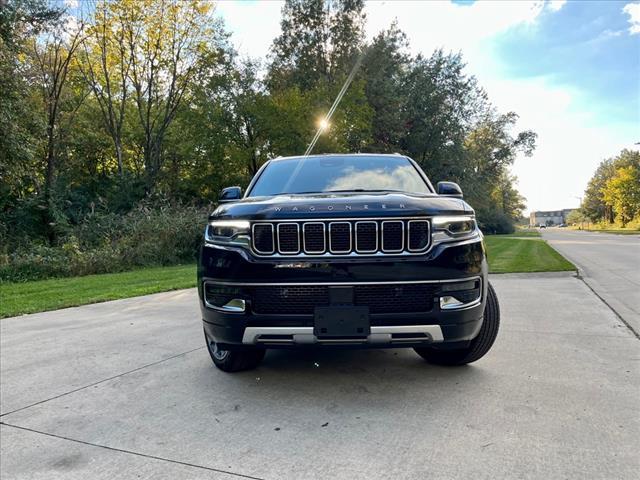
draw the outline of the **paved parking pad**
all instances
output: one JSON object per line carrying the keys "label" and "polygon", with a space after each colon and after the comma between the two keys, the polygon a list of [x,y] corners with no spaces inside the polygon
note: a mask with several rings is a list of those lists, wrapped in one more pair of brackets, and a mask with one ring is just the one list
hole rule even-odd
{"label": "paved parking pad", "polygon": [[[101,325],[91,324],[64,343],[59,352],[49,348],[34,364],[23,357],[32,339],[25,332],[30,322],[44,323],[47,313],[2,321],[2,390],[13,413],[2,415],[2,478],[30,478],[31,474],[54,479],[56,473],[88,477],[92,471],[123,477],[155,477],[175,470],[174,478],[233,478],[238,475],[267,479],[334,478],[636,478],[640,465],[636,446],[640,438],[640,342],[582,282],[568,275],[492,277],[502,308],[502,330],[495,346],[485,358],[470,367],[451,368],[429,366],[410,350],[310,351],[272,351],[259,369],[230,376],[214,369],[204,348],[198,348],[202,331],[194,313],[195,293],[191,291],[153,295],[153,315],[138,307],[134,318],[152,332],[164,325],[153,337],[164,345],[160,350],[132,343],[145,334],[122,340],[119,353],[110,340],[104,358],[97,343],[90,364],[114,363],[110,359],[131,358],[86,376],[88,387],[24,408],[36,399],[78,384],[80,377],[68,384],[64,377],[46,379],[50,385],[42,395],[34,395],[38,365],[55,354],[60,372],[67,365],[83,365],[83,357],[72,350]],[[84,309],[75,309],[66,319],[80,328]],[[16,429],[12,425],[86,443],[79,443]],[[96,383],[101,373],[111,378],[118,369],[131,372]],[[129,299],[102,305],[115,311]],[[63,462],[64,457],[92,460]],[[5,377],[5,359],[12,367]]]}
{"label": "paved parking pad", "polygon": [[182,478],[209,478],[213,480],[238,480],[236,475],[207,471],[197,467],[167,462],[163,460],[150,458],[69,441],[4,425],[0,425],[3,456],[0,465],[0,478],[28,478],[32,480],[48,480],[59,478],[74,480],[112,480],[116,478],[134,478],[144,480],[174,480]]}
{"label": "paved parking pad", "polygon": [[4,414],[73,390],[173,356],[202,346],[201,332],[195,320],[199,314],[195,291],[183,290],[53,311],[0,320],[1,355],[2,363],[0,367],[2,386],[0,390],[0,414]]}

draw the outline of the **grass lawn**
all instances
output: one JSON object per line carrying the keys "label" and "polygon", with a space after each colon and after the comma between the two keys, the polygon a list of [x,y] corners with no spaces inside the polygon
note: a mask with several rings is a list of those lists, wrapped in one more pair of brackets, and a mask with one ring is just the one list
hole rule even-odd
{"label": "grass lawn", "polygon": [[540,231],[533,229],[521,229],[514,232],[515,233],[508,234],[492,235],[492,237],[499,238],[526,238],[541,237]]}
{"label": "grass lawn", "polygon": [[128,272],[46,280],[21,283],[0,283],[0,318],[87,304],[191,287],[196,286],[196,272],[195,265],[147,268]]}
{"label": "grass lawn", "polygon": [[561,271],[569,271],[576,270],[576,267],[541,239],[529,238],[516,238],[510,235],[495,235],[484,237],[488,251],[489,271],[493,273],[538,272]]}

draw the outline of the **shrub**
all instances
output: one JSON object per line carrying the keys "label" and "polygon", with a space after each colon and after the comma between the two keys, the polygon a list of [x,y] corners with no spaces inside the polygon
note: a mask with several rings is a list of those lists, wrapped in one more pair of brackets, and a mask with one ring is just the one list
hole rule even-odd
{"label": "shrub", "polygon": [[477,211],[477,219],[480,229],[486,234],[506,234],[513,233],[515,230],[514,222],[511,218],[502,212],[492,210],[486,211]]}
{"label": "shrub", "polygon": [[12,282],[123,271],[138,267],[182,264],[195,261],[210,208],[197,208],[192,206],[162,202],[152,207],[149,202],[139,204],[135,209],[123,215],[111,213],[93,213],[83,218],[79,224],[69,229],[69,233],[55,246],[28,244],[12,252],[0,255],[0,280]]}

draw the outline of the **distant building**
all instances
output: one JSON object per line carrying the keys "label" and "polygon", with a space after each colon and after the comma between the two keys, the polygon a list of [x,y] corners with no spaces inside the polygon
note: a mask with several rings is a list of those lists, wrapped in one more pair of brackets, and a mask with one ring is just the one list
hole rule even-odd
{"label": "distant building", "polygon": [[566,219],[569,213],[575,209],[562,209],[564,210],[552,211],[536,211],[530,213],[530,219],[529,226],[536,226],[541,225],[550,226],[562,224],[566,224],[567,220]]}

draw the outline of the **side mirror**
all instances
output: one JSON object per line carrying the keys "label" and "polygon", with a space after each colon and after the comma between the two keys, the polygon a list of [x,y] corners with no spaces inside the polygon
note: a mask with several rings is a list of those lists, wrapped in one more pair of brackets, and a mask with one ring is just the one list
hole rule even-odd
{"label": "side mirror", "polygon": [[237,186],[228,187],[223,189],[219,197],[219,203],[226,203],[235,201],[241,199],[242,191],[241,187]]}
{"label": "side mirror", "polygon": [[453,197],[458,198],[463,198],[463,194],[461,189],[457,183],[445,181],[437,182],[436,190],[438,195],[444,195]]}

